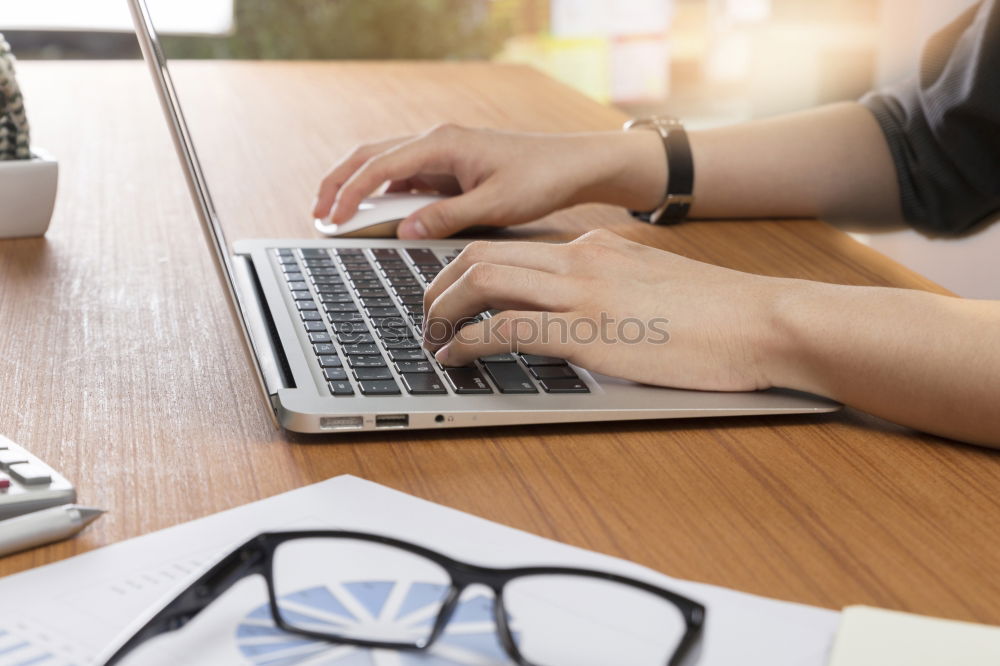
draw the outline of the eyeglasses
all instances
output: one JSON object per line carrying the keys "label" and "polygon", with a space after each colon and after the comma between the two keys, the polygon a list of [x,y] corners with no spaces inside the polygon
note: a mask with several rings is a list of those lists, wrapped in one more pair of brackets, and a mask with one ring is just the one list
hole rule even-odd
{"label": "eyeglasses", "polygon": [[[563,567],[489,568],[461,562],[417,545],[384,536],[352,531],[313,530],[262,533],[235,549],[159,610],[134,633],[107,650],[104,666],[121,663],[142,644],[180,629],[242,579],[256,574],[265,577],[269,602],[250,613],[249,633],[270,640],[293,637],[301,655],[302,638],[315,640],[317,650],[376,648],[418,653],[431,650],[444,657],[429,664],[513,663],[519,666],[686,666],[696,661],[706,612],[699,603],[642,581],[600,571]],[[252,662],[260,643],[249,642],[250,650],[242,653]],[[275,656],[272,645],[260,652]],[[274,627],[259,624],[272,619]]]}

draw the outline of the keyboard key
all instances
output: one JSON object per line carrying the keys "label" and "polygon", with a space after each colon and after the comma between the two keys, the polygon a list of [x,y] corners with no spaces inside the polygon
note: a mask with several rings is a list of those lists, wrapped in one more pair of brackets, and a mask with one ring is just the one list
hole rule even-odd
{"label": "keyboard key", "polygon": [[303,281],[293,281],[288,283],[289,288],[294,291],[303,290],[308,290],[308,284]]}
{"label": "keyboard key", "polygon": [[493,392],[482,375],[476,367],[469,367],[447,368],[443,370],[446,379],[456,394],[488,394]]}
{"label": "keyboard key", "polygon": [[401,361],[395,363],[396,370],[402,374],[425,373],[433,373],[434,370],[430,362],[426,361]]}
{"label": "keyboard key", "polygon": [[421,342],[410,337],[408,338],[394,337],[388,334],[383,336],[383,346],[389,350],[421,350]]}
{"label": "keyboard key", "polygon": [[362,320],[358,321],[338,321],[331,324],[331,327],[335,333],[368,333],[368,328],[366,323]]}
{"label": "keyboard key", "polygon": [[378,260],[387,259],[398,259],[399,255],[396,249],[392,248],[374,248],[371,252],[374,257]]}
{"label": "keyboard key", "polygon": [[544,379],[540,380],[540,384],[545,391],[551,393],[589,393],[589,389],[581,379],[577,378],[556,378],[552,379]]}
{"label": "keyboard key", "polygon": [[538,393],[537,389],[523,370],[517,364],[507,363],[483,363],[484,367],[487,373],[498,387],[501,393]]}
{"label": "keyboard key", "polygon": [[303,325],[307,331],[312,332],[326,331],[326,324],[322,321],[305,321]]}
{"label": "keyboard key", "polygon": [[482,357],[479,360],[483,362],[492,362],[499,363],[516,362],[515,357],[511,354],[505,353],[503,354],[496,354],[488,356]]}
{"label": "keyboard key", "polygon": [[389,307],[370,307],[366,308],[367,313],[371,318],[386,317],[393,317],[399,319],[400,315],[399,310],[394,306]]}
{"label": "keyboard key", "polygon": [[391,349],[387,351],[390,360],[394,362],[405,361],[423,361],[427,359],[423,351],[419,349]]}
{"label": "keyboard key", "polygon": [[322,343],[320,344],[314,344],[313,346],[314,352],[318,355],[337,355],[337,348],[335,344],[329,343]]}
{"label": "keyboard key", "polygon": [[522,361],[528,366],[559,366],[568,364],[565,360],[553,357],[528,354],[521,354]]}
{"label": "keyboard key", "polygon": [[329,382],[343,381],[348,378],[347,371],[341,367],[324,368],[324,377]]}
{"label": "keyboard key", "polygon": [[363,356],[357,355],[348,357],[348,364],[353,368],[361,368],[384,367],[386,366],[386,362],[381,355]]}
{"label": "keyboard key", "polygon": [[365,395],[396,395],[400,394],[400,389],[394,380],[376,380],[374,381],[363,381],[359,382],[361,392]]}
{"label": "keyboard key", "polygon": [[336,367],[342,367],[342,361],[339,356],[333,355],[325,355],[319,357],[319,362],[321,367],[325,368]]}
{"label": "keyboard key", "polygon": [[365,318],[360,312],[328,312],[328,317],[332,323],[361,323],[365,322]]}
{"label": "keyboard key", "polygon": [[435,374],[417,373],[402,374],[402,379],[407,391],[412,394],[419,395],[430,395],[447,394],[447,390],[439,378]]}
{"label": "keyboard key", "polygon": [[312,300],[312,294],[307,290],[296,290],[291,292],[292,296],[294,300]]}
{"label": "keyboard key", "polygon": [[403,251],[415,265],[430,264],[436,264],[440,267],[440,263],[433,251],[426,248],[407,248]]}
{"label": "keyboard key", "polygon": [[313,311],[318,309],[317,305],[313,300],[306,301],[296,301],[296,306],[299,311]]}
{"label": "keyboard key", "polygon": [[337,333],[336,336],[337,340],[341,345],[356,344],[371,344],[375,342],[375,339],[366,331],[362,332],[355,332]]}
{"label": "keyboard key", "polygon": [[300,312],[300,316],[303,321],[322,321],[323,314],[314,309],[312,310],[305,310]]}
{"label": "keyboard key", "polygon": [[[379,349],[374,343],[364,343],[362,344],[350,344],[344,345],[344,353],[349,356],[362,355],[364,356],[379,355]],[[406,359],[410,361],[415,359]]]}
{"label": "keyboard key", "polygon": [[309,333],[309,339],[311,343],[332,343],[332,338],[328,332],[323,331],[321,332],[315,332]]}
{"label": "keyboard key", "polygon": [[324,304],[324,308],[327,313],[358,313],[359,311],[357,306],[351,301],[343,302]]}
{"label": "keyboard key", "polygon": [[354,394],[354,389],[349,381],[345,380],[341,381],[328,382],[328,387],[331,393],[336,396],[346,396]]}
{"label": "keyboard key", "polygon": [[372,380],[388,380],[394,378],[391,370],[387,367],[360,367],[353,370],[355,377],[358,381]]}
{"label": "keyboard key", "polygon": [[374,297],[388,298],[388,292],[383,288],[380,287],[376,289],[361,289],[357,290],[358,296],[363,299],[365,298]]}
{"label": "keyboard key", "polygon": [[321,291],[319,294],[319,301],[325,305],[331,305],[335,303],[354,303],[354,299],[346,291],[342,292],[329,292]]}
{"label": "keyboard key", "polygon": [[532,375],[538,379],[577,379],[576,373],[568,366],[537,366],[528,368]]}
{"label": "keyboard key", "polygon": [[388,307],[394,306],[393,301],[389,298],[362,298],[361,301],[363,306],[367,308]]}

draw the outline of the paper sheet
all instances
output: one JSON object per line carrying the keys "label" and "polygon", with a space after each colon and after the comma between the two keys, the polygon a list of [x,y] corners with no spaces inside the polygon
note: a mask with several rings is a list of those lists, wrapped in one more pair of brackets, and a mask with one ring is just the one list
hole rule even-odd
{"label": "paper sheet", "polygon": [[[490,566],[564,565],[608,570],[663,586],[703,603],[708,609],[701,666],[824,666],[840,616],[836,612],[762,598],[712,586],[673,579],[632,563],[564,545],[434,504],[355,477],[343,476],[0,580],[0,599],[17,599],[0,618],[0,666],[29,664],[86,665],[139,614],[173,594],[205,566],[234,546],[260,531],[314,527],[349,529],[385,534],[425,545],[456,558]],[[448,664],[494,664],[488,649],[468,649],[434,660],[414,655],[376,654],[357,662],[357,649],[278,638],[267,620],[265,584],[254,577],[237,586],[183,631],[197,646],[198,659],[186,648],[184,664],[341,664],[337,654],[352,652],[341,663],[410,666]],[[488,627],[480,638],[484,646],[494,640]],[[460,626],[458,630],[476,633],[481,627]],[[615,666],[629,664],[627,653]]]}
{"label": "paper sheet", "polygon": [[945,663],[951,666],[995,666],[1000,663],[1000,628],[920,616],[899,612],[853,605],[843,610],[841,623],[829,666],[938,666]]}

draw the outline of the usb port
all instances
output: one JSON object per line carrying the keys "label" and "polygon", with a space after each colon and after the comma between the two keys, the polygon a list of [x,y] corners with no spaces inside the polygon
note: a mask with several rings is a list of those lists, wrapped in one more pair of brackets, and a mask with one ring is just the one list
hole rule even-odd
{"label": "usb port", "polygon": [[391,414],[387,415],[376,415],[375,420],[375,424],[377,428],[403,428],[408,427],[409,421],[409,416],[406,414]]}
{"label": "usb port", "polygon": [[346,416],[320,417],[320,428],[323,430],[342,430],[361,429],[363,426],[363,416]]}

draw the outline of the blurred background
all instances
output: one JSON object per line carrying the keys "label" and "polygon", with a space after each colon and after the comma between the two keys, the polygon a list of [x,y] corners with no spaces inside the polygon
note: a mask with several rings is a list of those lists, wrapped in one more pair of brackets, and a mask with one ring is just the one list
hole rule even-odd
{"label": "blurred background", "polygon": [[[615,105],[630,115],[665,112],[683,117],[690,127],[703,127],[737,122],[841,100],[856,99],[866,91],[904,78],[914,73],[923,41],[975,0],[148,0],[172,58],[305,59],[479,59],[530,64],[602,103]],[[2,0],[0,28],[21,59],[111,59],[139,57],[124,0]],[[1000,248],[1000,232],[968,240],[930,242],[914,232],[856,233],[856,237],[963,295],[1000,298],[1000,270],[991,267]]]}

